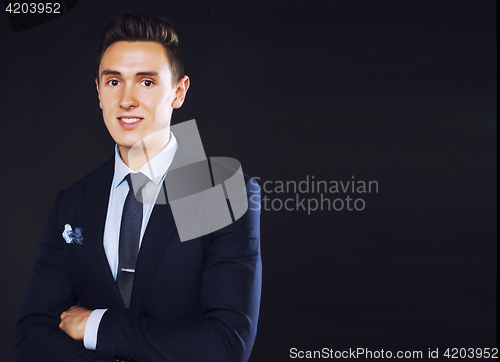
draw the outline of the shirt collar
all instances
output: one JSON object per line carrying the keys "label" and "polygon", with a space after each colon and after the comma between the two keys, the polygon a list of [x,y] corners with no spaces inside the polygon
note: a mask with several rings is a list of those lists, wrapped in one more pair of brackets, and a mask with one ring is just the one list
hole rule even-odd
{"label": "shirt collar", "polygon": [[[176,139],[172,132],[170,132],[170,139],[166,146],[156,155],[141,167],[137,172],[141,172],[157,185],[159,184],[167,170],[170,166],[173,160],[178,144]],[[135,172],[124,163],[119,154],[118,145],[115,145],[115,158],[114,187],[119,186],[127,174]]]}

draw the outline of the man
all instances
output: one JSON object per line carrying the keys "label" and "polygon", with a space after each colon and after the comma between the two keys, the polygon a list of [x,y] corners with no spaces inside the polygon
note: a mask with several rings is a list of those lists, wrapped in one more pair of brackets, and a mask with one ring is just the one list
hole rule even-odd
{"label": "man", "polygon": [[[136,12],[119,15],[104,27],[99,52],[96,85],[106,127],[117,144],[114,156],[102,166],[56,196],[44,230],[35,267],[21,305],[20,317],[16,327],[16,361],[184,361],[248,361],[255,337],[261,290],[261,268],[259,238],[259,211],[252,208],[237,216],[235,207],[230,211],[233,222],[186,241],[181,238],[171,183],[167,182],[185,161],[210,166],[209,176],[184,176],[179,183],[196,184],[200,190],[215,189],[215,163],[206,162],[170,130],[171,112],[183,104],[190,82],[184,72],[177,46],[177,36],[171,23],[161,18]],[[259,195],[259,189],[245,176],[246,195]],[[229,199],[214,207],[222,210],[231,204]]]}

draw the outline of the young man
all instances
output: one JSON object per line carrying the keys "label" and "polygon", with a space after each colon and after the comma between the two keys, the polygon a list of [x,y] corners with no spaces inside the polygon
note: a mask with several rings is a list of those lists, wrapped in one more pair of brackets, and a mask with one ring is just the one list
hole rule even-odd
{"label": "young man", "polygon": [[[249,209],[236,218],[236,208],[231,211],[233,223],[186,241],[182,239],[167,179],[181,160],[191,159],[197,162],[197,153],[191,150],[169,129],[172,110],[182,105],[189,87],[189,78],[184,75],[182,63],[177,47],[177,36],[171,23],[159,17],[134,12],[120,15],[104,27],[99,53],[96,85],[106,127],[117,144],[114,156],[102,166],[56,196],[41,240],[38,258],[21,306],[20,317],[16,327],[16,361],[179,361],[188,362],[248,360],[255,338],[261,291],[261,267],[259,237],[259,210]],[[188,172],[180,182],[198,184],[207,181]],[[245,177],[246,195],[258,195],[259,189]],[[140,203],[137,194],[154,201]],[[214,179],[213,164],[207,180]],[[166,202],[153,202],[168,194]],[[142,150],[146,157],[133,157]]]}

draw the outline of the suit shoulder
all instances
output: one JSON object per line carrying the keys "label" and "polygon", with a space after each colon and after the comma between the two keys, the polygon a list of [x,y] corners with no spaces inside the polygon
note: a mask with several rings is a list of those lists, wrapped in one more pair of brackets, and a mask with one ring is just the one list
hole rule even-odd
{"label": "suit shoulder", "polygon": [[252,195],[260,191],[260,188],[255,178],[248,175],[242,172],[242,167],[238,160],[228,157],[209,157],[212,175],[214,179],[214,184],[218,184],[230,178],[237,173],[240,173],[243,177],[245,185],[247,192],[251,192]]}
{"label": "suit shoulder", "polygon": [[64,190],[63,194],[65,198],[81,197],[85,194],[87,189],[92,186],[108,182],[112,180],[114,169],[114,157],[112,157],[99,167],[92,171],[75,182]]}
{"label": "suit shoulder", "polygon": [[260,194],[260,187],[255,177],[252,177],[246,174],[243,174],[246,188],[247,192],[249,195]]}

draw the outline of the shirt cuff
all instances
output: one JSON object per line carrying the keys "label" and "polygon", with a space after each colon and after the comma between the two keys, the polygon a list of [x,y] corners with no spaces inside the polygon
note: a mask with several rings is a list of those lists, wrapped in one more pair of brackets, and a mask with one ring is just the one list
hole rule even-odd
{"label": "shirt cuff", "polygon": [[92,350],[96,350],[98,330],[100,322],[103,316],[107,309],[95,309],[91,314],[88,319],[86,323],[84,334],[84,345],[86,349]]}

